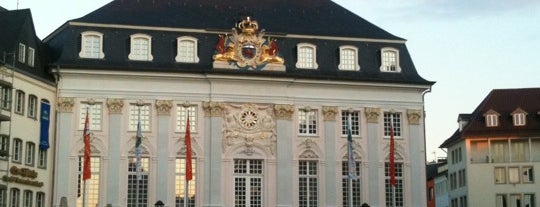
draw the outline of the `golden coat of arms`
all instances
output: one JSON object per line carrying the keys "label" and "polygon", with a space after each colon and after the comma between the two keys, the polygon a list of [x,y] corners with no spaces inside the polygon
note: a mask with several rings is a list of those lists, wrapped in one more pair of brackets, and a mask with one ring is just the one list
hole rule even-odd
{"label": "golden coat of arms", "polygon": [[219,35],[218,43],[216,46],[216,54],[212,57],[216,61],[226,61],[230,63],[236,63],[237,66],[241,68],[247,67],[256,69],[260,66],[270,63],[283,65],[284,61],[283,58],[277,56],[278,50],[276,40],[268,37],[268,40],[264,39],[264,30],[258,31],[258,25],[257,21],[253,20],[249,17],[237,23],[235,28],[232,29],[232,34]]}

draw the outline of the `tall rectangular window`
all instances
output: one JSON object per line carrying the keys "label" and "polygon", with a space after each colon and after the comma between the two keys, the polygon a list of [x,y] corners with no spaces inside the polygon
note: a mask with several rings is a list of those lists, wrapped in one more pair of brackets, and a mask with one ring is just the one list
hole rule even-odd
{"label": "tall rectangular window", "polygon": [[18,139],[14,139],[13,144],[12,157],[12,161],[15,162],[20,163],[22,158],[22,147],[23,149],[22,143],[23,145],[22,140]]}
{"label": "tall rectangular window", "polygon": [[197,132],[197,106],[189,106],[187,107],[180,105],[177,106],[176,115],[176,131],[179,132],[184,132],[186,131],[187,117],[189,113],[190,128],[190,132]]}
{"label": "tall rectangular window", "polygon": [[341,121],[342,125],[341,135],[346,136],[347,134],[347,126],[349,117],[351,117],[351,135],[354,136],[360,136],[360,119],[359,112],[357,111],[350,112],[346,111],[342,111],[341,115],[342,119]]}
{"label": "tall rectangular window", "polygon": [[358,160],[355,164],[356,169],[354,169],[355,175],[357,175],[358,179],[354,179],[349,180],[349,176],[348,161],[342,161],[341,165],[342,171],[342,203],[343,207],[348,207],[349,201],[349,189],[353,190],[352,191],[352,205],[355,206],[361,206],[362,202],[361,201],[361,185],[360,172],[361,164]]}
{"label": "tall rectangular window", "polygon": [[39,149],[38,154],[38,167],[41,168],[46,168],[47,166],[47,150]]}
{"label": "tall rectangular window", "polygon": [[89,126],[90,130],[101,130],[102,128],[102,103],[95,103],[91,105],[86,103],[81,103],[79,113],[80,111],[79,120],[79,130],[83,130],[85,124],[86,114],[88,111],[89,122]]}
{"label": "tall rectangular window", "polygon": [[25,44],[20,43],[19,45],[18,56],[18,61],[22,63],[25,63],[26,55],[26,48]]}
{"label": "tall rectangular window", "polygon": [[32,67],[34,66],[35,60],[35,49],[31,47],[29,47],[28,50],[27,64]]}
{"label": "tall rectangular window", "polygon": [[401,125],[401,113],[395,113],[385,112],[384,115],[384,136],[386,137],[390,137],[390,132],[391,120],[393,120],[393,129],[394,137],[396,137],[394,138],[401,137],[402,130]]}
{"label": "tall rectangular window", "polygon": [[26,145],[26,155],[25,164],[33,166],[34,165],[35,149],[35,144],[30,142],[27,142]]}
{"label": "tall rectangular window", "polygon": [[486,126],[489,127],[494,127],[498,126],[498,115],[496,114],[489,114],[485,116],[486,122]]}
{"label": "tall rectangular window", "polygon": [[36,207],[45,207],[45,194],[42,192],[37,192],[36,195]]}
{"label": "tall rectangular window", "polygon": [[140,179],[136,178],[138,174],[136,168],[136,158],[131,156],[129,160],[128,171],[128,176],[127,199],[127,207],[146,207],[150,205],[148,198],[148,192],[149,188],[148,184],[149,180],[149,158],[144,158],[146,157],[141,158],[141,166]]}
{"label": "tall rectangular window", "polygon": [[151,118],[150,109],[150,105],[144,105],[140,106],[134,105],[130,105],[129,127],[130,132],[131,131],[136,131],[138,122],[140,115],[141,129],[143,131],[150,131],[150,124]]}
{"label": "tall rectangular window", "polygon": [[25,99],[25,93],[23,91],[19,90],[16,91],[15,108],[15,113],[22,114],[24,113]]}
{"label": "tall rectangular window", "polygon": [[533,194],[524,194],[523,197],[523,207],[535,207],[536,205],[535,195]]}
{"label": "tall rectangular window", "polygon": [[20,201],[20,190],[15,188],[12,188],[10,191],[10,207],[19,207]]}
{"label": "tall rectangular window", "polygon": [[[176,158],[175,169],[175,207],[184,207],[185,201],[185,190],[186,176],[185,178],[186,172],[186,158]],[[187,201],[189,207],[195,207],[196,205],[195,200],[196,202],[196,163],[196,159],[192,159],[192,176],[193,174],[192,180],[189,181],[188,185],[188,197]]]}
{"label": "tall rectangular window", "polygon": [[0,189],[0,206],[6,206],[7,199],[6,195],[7,197],[7,190],[5,189]]}
{"label": "tall rectangular window", "polygon": [[28,102],[28,117],[33,118],[37,118],[37,97],[34,95],[29,95]]}
{"label": "tall rectangular window", "polygon": [[520,181],[520,174],[519,167],[509,167],[508,169],[508,173],[509,183],[514,184],[519,183]]}
{"label": "tall rectangular window", "polygon": [[316,135],[317,133],[317,111],[315,110],[299,110],[298,114],[299,130],[299,134],[302,135]]}
{"label": "tall rectangular window", "polygon": [[[403,184],[403,163],[394,163],[396,185],[393,190],[393,188],[390,184],[390,165],[387,161],[385,164],[385,193],[386,197],[385,198],[386,206],[393,206],[392,203],[395,203],[395,207],[403,207],[404,203]],[[392,192],[394,189],[394,193]],[[395,195],[395,197],[392,196]]]}
{"label": "tall rectangular window", "polygon": [[519,139],[517,140],[511,140],[511,158],[512,162],[524,162],[529,161],[530,158],[529,145],[528,139]]}
{"label": "tall rectangular window", "polygon": [[33,196],[33,192],[28,190],[25,190],[23,194],[23,207],[32,207]]}
{"label": "tall rectangular window", "polygon": [[298,197],[300,207],[317,207],[318,205],[318,165],[317,161],[312,161],[300,160],[299,163],[299,199]]}
{"label": "tall rectangular window", "polygon": [[263,207],[263,188],[264,190],[263,181],[264,172],[263,165],[263,160],[249,159],[234,159],[234,173],[233,177],[234,181],[234,207]]}
{"label": "tall rectangular window", "polygon": [[7,158],[7,157],[9,153],[9,137],[5,135],[0,135],[0,158]]}
{"label": "tall rectangular window", "polygon": [[11,109],[11,108],[12,88],[3,86],[0,86],[1,88],[1,94],[0,107],[3,109],[7,109],[7,110]]}
{"label": "tall rectangular window", "polygon": [[[86,188],[82,185],[84,185],[82,178],[84,166],[84,157],[80,155],[78,165],[78,177],[77,200],[77,207],[90,206],[96,206],[99,202],[99,198],[100,182],[99,184],[100,176],[100,157],[90,157],[90,166],[91,178],[86,181]],[[83,205],[83,198],[86,198],[85,205]]]}
{"label": "tall rectangular window", "polygon": [[508,156],[509,158],[508,147],[508,141],[506,140],[498,140],[494,141],[491,141],[491,156],[492,162],[497,163],[504,163],[509,161]]}

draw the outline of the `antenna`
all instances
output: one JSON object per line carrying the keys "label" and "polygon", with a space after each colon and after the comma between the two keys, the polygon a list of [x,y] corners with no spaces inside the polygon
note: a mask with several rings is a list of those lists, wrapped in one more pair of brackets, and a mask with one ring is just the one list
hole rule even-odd
{"label": "antenna", "polygon": [[16,10],[20,9],[19,8],[19,0],[17,0],[17,3]]}

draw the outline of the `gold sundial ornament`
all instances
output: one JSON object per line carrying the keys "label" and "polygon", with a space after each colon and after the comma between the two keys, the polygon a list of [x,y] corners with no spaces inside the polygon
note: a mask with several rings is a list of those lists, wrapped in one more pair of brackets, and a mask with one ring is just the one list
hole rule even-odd
{"label": "gold sundial ornament", "polygon": [[277,56],[278,50],[276,40],[269,37],[266,41],[264,38],[264,30],[258,31],[258,22],[248,17],[247,18],[237,23],[235,28],[232,29],[232,33],[230,34],[219,35],[218,43],[216,46],[216,54],[212,57],[216,61],[226,61],[231,63],[235,63],[238,67],[243,68],[247,67],[256,69],[263,65],[270,63],[275,64],[284,64],[283,58]]}

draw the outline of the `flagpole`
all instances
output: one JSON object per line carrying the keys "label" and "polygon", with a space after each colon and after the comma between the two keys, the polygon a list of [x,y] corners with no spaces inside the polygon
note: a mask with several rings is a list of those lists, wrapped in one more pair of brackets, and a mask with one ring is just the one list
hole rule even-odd
{"label": "flagpole", "polygon": [[82,206],[85,207],[86,207],[86,186],[87,188],[86,184],[86,180],[84,180],[83,183],[83,199]]}
{"label": "flagpole", "polygon": [[90,179],[91,175],[90,170],[90,148],[89,121],[89,107],[86,108],[86,113],[84,126],[83,135],[84,148],[83,165],[83,171],[82,175],[83,183],[83,190],[82,207],[86,207],[87,203],[86,197],[87,191],[87,184],[85,180]]}
{"label": "flagpole", "polygon": [[188,207],[188,196],[189,184],[189,180],[186,179],[185,181],[184,196],[184,207]]}
{"label": "flagpole", "polygon": [[[137,146],[135,147],[136,159],[136,168],[136,183],[135,202],[135,207],[138,207],[139,188],[139,180],[140,174],[139,169],[140,159],[139,161],[140,152],[137,150],[139,150],[139,146]],[[140,106],[138,106],[138,121],[137,125],[136,146],[139,139],[139,132],[143,130],[140,129],[141,126],[140,121]]]}
{"label": "flagpole", "polygon": [[392,195],[392,207],[395,207],[395,174],[394,170],[395,166],[394,158],[395,160],[394,149],[394,139],[393,141],[394,135],[394,129],[393,131],[394,123],[393,121],[394,115],[392,112],[390,115],[390,125],[391,141],[390,139],[391,145],[391,151],[390,155],[394,157],[389,158],[393,161],[389,164],[392,166],[389,166],[392,171],[391,173],[390,171],[391,176],[390,185],[391,185]]}
{"label": "flagpole", "polygon": [[187,116],[186,120],[186,124],[185,137],[184,142],[186,150],[185,151],[185,174],[184,199],[184,207],[188,207],[188,200],[189,182],[192,178],[191,153],[191,143],[190,126],[189,111],[187,107],[186,109]]}

